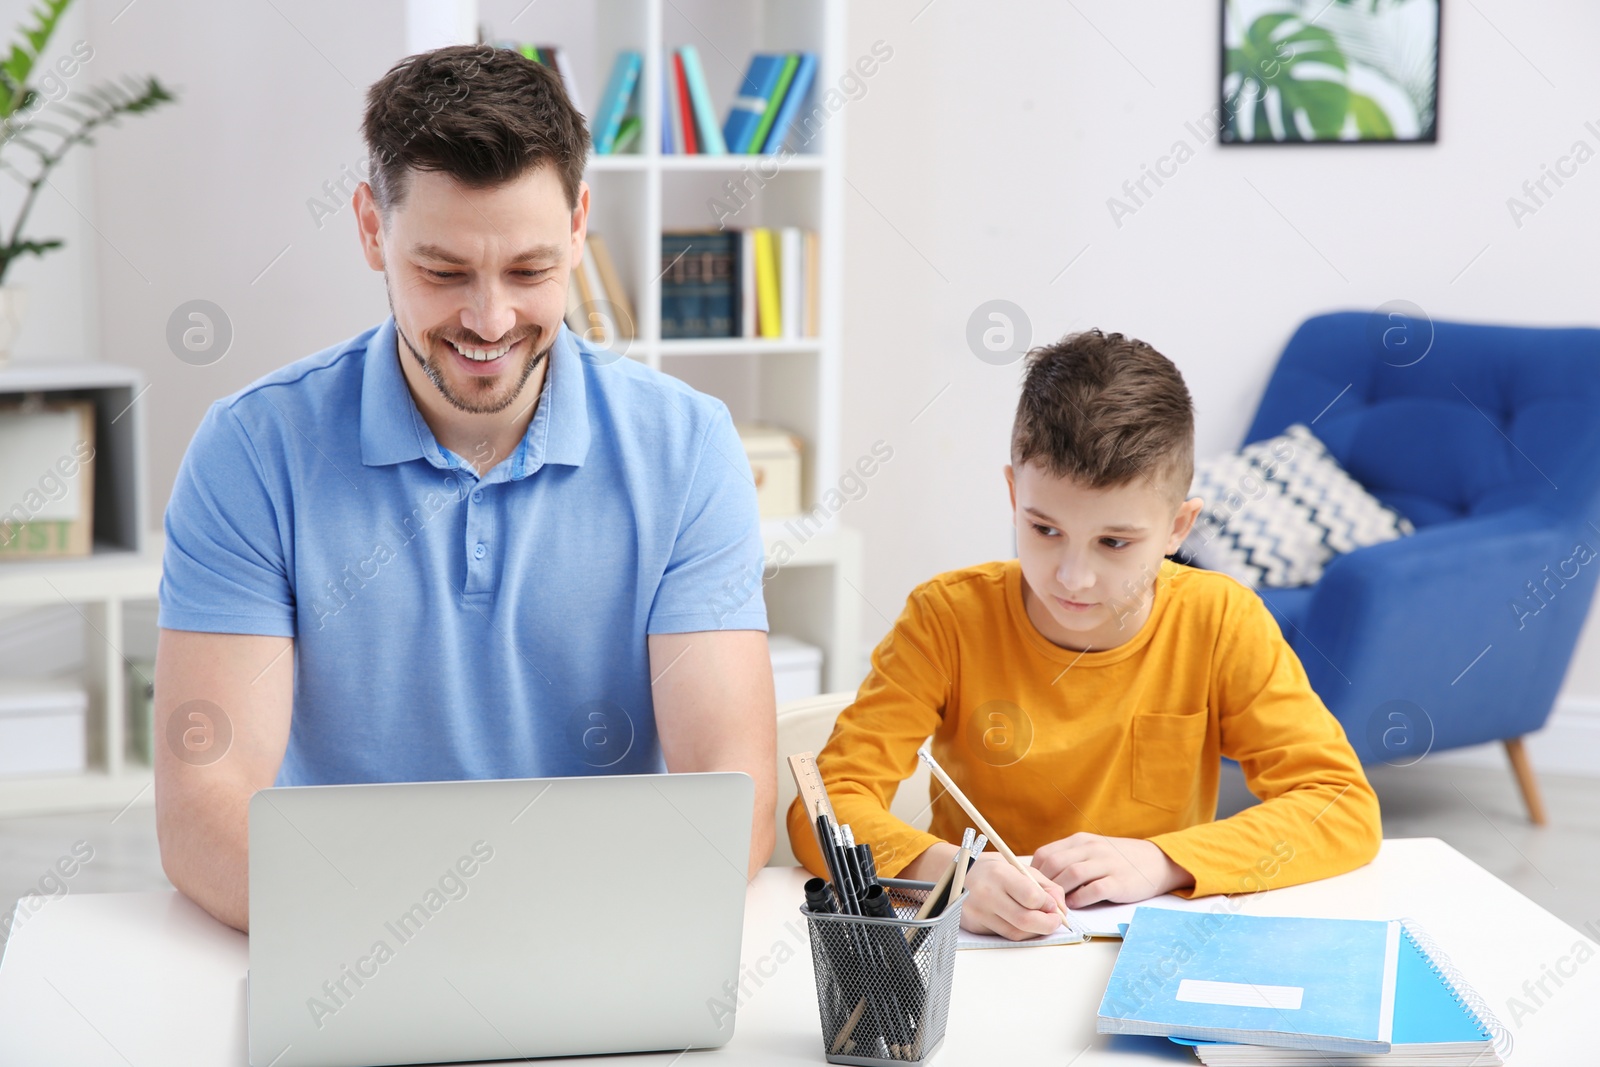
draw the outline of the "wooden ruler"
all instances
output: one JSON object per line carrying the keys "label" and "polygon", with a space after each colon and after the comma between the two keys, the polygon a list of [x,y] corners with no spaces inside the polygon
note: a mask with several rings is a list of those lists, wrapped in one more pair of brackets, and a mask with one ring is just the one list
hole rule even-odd
{"label": "wooden ruler", "polygon": [[790,769],[810,822],[814,825],[818,814],[825,814],[836,826],[838,821],[835,815],[815,761],[815,755],[809,751],[787,756]]}

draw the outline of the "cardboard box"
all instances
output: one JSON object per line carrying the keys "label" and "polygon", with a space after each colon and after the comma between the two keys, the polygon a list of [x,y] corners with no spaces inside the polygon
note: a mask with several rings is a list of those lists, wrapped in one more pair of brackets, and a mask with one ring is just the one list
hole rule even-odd
{"label": "cardboard box", "polygon": [[746,424],[736,427],[749,460],[758,495],[759,514],[762,518],[783,517],[799,514],[802,509],[802,442],[799,437],[778,427],[762,424]]}
{"label": "cardboard box", "polygon": [[0,522],[0,559],[88,556],[93,549],[95,423],[93,405],[86,401],[0,407]]}
{"label": "cardboard box", "polygon": [[74,680],[41,679],[0,679],[0,777],[49,774],[82,774],[87,767],[86,726],[88,699],[83,686]]}

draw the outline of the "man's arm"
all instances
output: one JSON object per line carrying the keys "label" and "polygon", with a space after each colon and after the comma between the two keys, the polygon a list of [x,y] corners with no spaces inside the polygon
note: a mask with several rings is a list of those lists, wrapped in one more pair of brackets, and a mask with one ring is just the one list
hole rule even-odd
{"label": "man's arm", "polygon": [[[281,637],[207,633],[161,629],[155,669],[154,760],[157,827],[163,870],[176,887],[217,919],[243,932],[248,929],[248,804],[253,792],[272,785],[286,750],[293,705],[293,640]],[[170,723],[176,714],[182,725]]]}
{"label": "man's arm", "polygon": [[764,630],[730,630],[651,635],[647,639],[658,737],[667,768],[670,772],[743,771],[755,781],[754,806],[748,876],[753,878],[773,854],[776,791],[776,709],[771,662]]}

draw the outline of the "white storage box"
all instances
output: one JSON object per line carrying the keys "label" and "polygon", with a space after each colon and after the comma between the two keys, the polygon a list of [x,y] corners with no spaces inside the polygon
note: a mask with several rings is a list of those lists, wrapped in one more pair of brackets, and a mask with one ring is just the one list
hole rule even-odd
{"label": "white storage box", "polygon": [[49,774],[74,774],[86,771],[86,737],[87,695],[82,685],[73,680],[39,679],[0,679],[0,777]]}
{"label": "white storage box", "polygon": [[789,701],[816,696],[821,693],[822,650],[792,637],[774,634],[768,640],[774,676],[776,701],[779,706]]}

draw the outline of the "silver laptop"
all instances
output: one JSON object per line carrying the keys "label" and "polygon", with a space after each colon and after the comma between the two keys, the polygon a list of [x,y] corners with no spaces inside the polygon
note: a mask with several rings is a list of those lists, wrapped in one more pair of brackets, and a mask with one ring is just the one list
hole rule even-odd
{"label": "silver laptop", "polygon": [[251,1067],[355,1067],[714,1047],[728,1042],[733,1028],[753,805],[751,777],[733,772],[276,788],[256,792],[249,805],[249,903],[248,1042]]}

